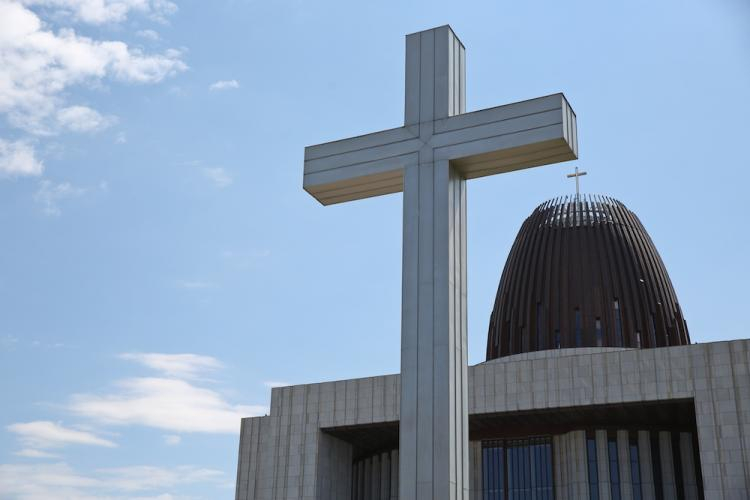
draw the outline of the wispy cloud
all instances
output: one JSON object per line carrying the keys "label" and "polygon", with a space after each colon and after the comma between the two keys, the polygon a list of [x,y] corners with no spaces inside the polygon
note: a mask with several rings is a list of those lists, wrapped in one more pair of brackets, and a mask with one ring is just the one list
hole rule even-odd
{"label": "wispy cloud", "polygon": [[177,12],[178,8],[174,2],[167,0],[22,0],[26,5],[35,6],[53,7],[70,16],[77,21],[95,25],[99,25],[107,23],[119,23],[125,21],[131,12],[137,12],[158,21],[164,21],[167,17]]}
{"label": "wispy cloud", "polygon": [[280,381],[264,381],[263,384],[265,387],[270,388],[283,387],[292,385],[291,383]]}
{"label": "wispy cloud", "polygon": [[[0,138],[0,177],[31,176],[38,176],[42,174],[44,170],[43,162],[36,157],[36,153],[34,147],[26,141],[20,140],[10,141]],[[0,101],[2,96],[0,94]]]}
{"label": "wispy cloud", "polygon": [[75,105],[63,108],[57,111],[57,121],[61,128],[76,132],[96,132],[107,128],[117,122],[116,117],[110,116],[104,116],[95,110],[86,106]]}
{"label": "wispy cloud", "polygon": [[205,387],[200,387],[184,380],[165,378],[148,377],[150,378],[129,378],[116,383],[114,392],[102,395],[82,394],[73,396],[69,408],[73,413],[104,424],[121,425],[137,425],[157,428],[174,432],[224,433],[234,434],[238,432],[241,418],[263,414],[267,409],[261,406],[234,405],[225,400],[219,392]]}
{"label": "wispy cloud", "polygon": [[14,455],[26,458],[35,458],[39,459],[54,458],[58,458],[58,455],[49,452],[36,449],[29,448],[25,448],[15,452]]}
{"label": "wispy cloud", "polygon": [[92,433],[63,426],[57,423],[49,421],[34,421],[32,422],[11,424],[7,427],[8,431],[16,435],[25,448],[36,450],[42,450],[62,447],[68,445],[84,445],[110,447],[116,447],[115,442],[99,437]]}
{"label": "wispy cloud", "polygon": [[136,35],[142,38],[152,41],[157,41],[161,38],[160,37],[159,33],[154,30],[150,29],[146,29],[144,30],[140,30],[136,32]]}
{"label": "wispy cloud", "polygon": [[229,90],[236,89],[240,87],[239,81],[233,79],[231,80],[220,80],[213,83],[209,86],[209,90],[214,91]]}
{"label": "wispy cloud", "polygon": [[174,354],[152,353],[126,353],[118,355],[121,359],[135,362],[159,372],[170,377],[185,379],[194,379],[209,372],[212,372],[222,368],[222,364],[215,358],[208,356],[193,354]]}
{"label": "wispy cloud", "polygon": [[233,183],[233,179],[229,173],[223,168],[219,167],[205,167],[201,169],[204,175],[204,176],[208,178],[215,186],[219,188],[223,188],[227,187]]}
{"label": "wispy cloud", "polygon": [[172,434],[168,434],[163,436],[165,444],[166,444],[170,446],[175,446],[180,444],[181,442],[181,436]]}
{"label": "wispy cloud", "polygon": [[4,347],[9,348],[18,344],[19,340],[19,338],[15,336],[9,334],[5,334],[7,335],[0,336],[0,347]]}
{"label": "wispy cloud", "polygon": [[45,179],[40,182],[39,187],[34,196],[34,201],[41,205],[43,213],[50,216],[60,216],[61,210],[59,205],[62,201],[79,197],[85,194],[87,189],[75,186],[68,182],[56,183]]}
{"label": "wispy cloud", "polygon": [[146,354],[122,354],[123,359],[131,360],[161,372],[166,376],[129,378],[117,381],[112,391],[105,394],[77,394],[71,398],[68,409],[76,415],[90,419],[101,424],[146,426],[165,430],[171,433],[195,432],[202,433],[238,433],[241,418],[260,415],[268,412],[265,406],[240,405],[231,403],[219,392],[203,384],[199,385],[191,379],[204,371],[218,369],[221,365],[216,359],[205,356],[185,354],[177,355],[152,353]]}
{"label": "wispy cloud", "polygon": [[205,484],[220,487],[226,482],[226,476],[222,471],[189,465],[173,467],[137,466],[103,469],[98,469],[90,473],[82,473],[75,470],[69,465],[63,462],[51,464],[0,464],[0,490],[5,498],[16,500],[67,500],[71,499],[88,500],[174,500],[185,497],[177,495],[173,490],[195,484]]}
{"label": "wispy cloud", "polygon": [[210,282],[197,280],[177,280],[177,286],[184,289],[189,290],[198,290],[214,288],[215,284]]}

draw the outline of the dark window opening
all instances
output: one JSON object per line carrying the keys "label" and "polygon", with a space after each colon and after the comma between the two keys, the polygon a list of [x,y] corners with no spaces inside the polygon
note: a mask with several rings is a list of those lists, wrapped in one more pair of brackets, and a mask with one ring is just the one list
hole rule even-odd
{"label": "dark window opening", "polygon": [[602,347],[603,345],[603,340],[602,327],[601,320],[600,318],[596,318],[595,322],[596,338],[596,343],[597,347]]}
{"label": "dark window opening", "polygon": [[561,342],[560,333],[559,329],[556,329],[555,332],[555,347],[556,349],[560,349],[561,347]]}
{"label": "dark window opening", "polygon": [[583,342],[582,339],[582,323],[581,314],[579,309],[575,309],[575,337],[576,347],[581,347]]}

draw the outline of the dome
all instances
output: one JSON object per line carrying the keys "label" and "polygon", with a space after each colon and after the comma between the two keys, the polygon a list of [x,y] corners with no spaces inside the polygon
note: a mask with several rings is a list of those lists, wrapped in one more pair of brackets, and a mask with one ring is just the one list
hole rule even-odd
{"label": "dome", "polygon": [[550,200],[538,206],[523,224],[515,240],[503,271],[490,320],[486,352],[487,360],[520,353],[549,349],[581,347],[619,347],[646,348],[690,344],[689,334],[668,273],[651,239],[636,215],[610,196],[584,196]]}

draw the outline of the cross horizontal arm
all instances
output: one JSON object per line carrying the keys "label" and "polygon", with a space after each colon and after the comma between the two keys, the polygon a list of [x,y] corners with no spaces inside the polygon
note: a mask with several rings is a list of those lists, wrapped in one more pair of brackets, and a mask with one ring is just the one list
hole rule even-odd
{"label": "cross horizontal arm", "polygon": [[576,116],[562,93],[455,116],[436,122],[435,133],[431,141],[434,148],[435,160],[450,160],[453,166],[468,179],[576,159],[578,155]]}
{"label": "cross horizontal arm", "polygon": [[347,139],[306,147],[305,153],[303,188],[324,205],[331,204],[401,191],[403,187],[403,169],[409,164],[417,164],[417,155],[421,142],[408,128],[401,127]]}
{"label": "cross horizontal arm", "polygon": [[[306,147],[303,188],[325,205],[403,191],[403,169],[427,161],[447,160],[464,178],[469,179],[569,160],[577,159],[576,117],[563,93],[439,119],[414,126],[396,128],[343,140]],[[434,130],[431,135],[418,134],[421,128]],[[429,150],[431,154],[421,158],[420,154]]]}

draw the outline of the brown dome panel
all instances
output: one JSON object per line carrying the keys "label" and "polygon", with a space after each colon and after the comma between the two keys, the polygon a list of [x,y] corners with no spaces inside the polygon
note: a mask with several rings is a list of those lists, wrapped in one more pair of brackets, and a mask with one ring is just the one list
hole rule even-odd
{"label": "brown dome panel", "polygon": [[602,195],[553,199],[540,205],[523,224],[509,254],[501,279],[490,321],[487,345],[487,360],[509,355],[546,349],[580,347],[653,347],[690,344],[689,335],[677,298],[665,267],[652,241],[637,216],[617,200]]}

